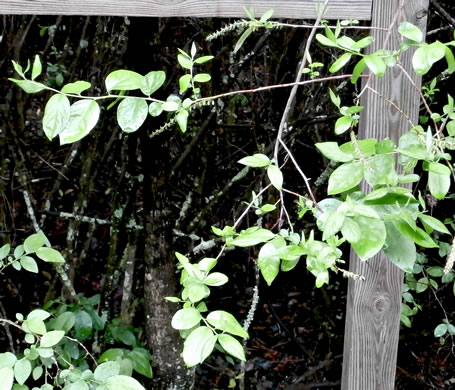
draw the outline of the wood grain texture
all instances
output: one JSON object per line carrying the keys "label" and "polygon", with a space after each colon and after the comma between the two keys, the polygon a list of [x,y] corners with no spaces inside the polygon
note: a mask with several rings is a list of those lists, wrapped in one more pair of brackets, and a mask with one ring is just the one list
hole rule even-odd
{"label": "wood grain texture", "polygon": [[[366,262],[362,262],[351,250],[350,263],[350,271],[365,276],[365,281],[349,281],[348,288],[342,385],[342,390],[390,390],[394,389],[400,320],[401,296],[404,273],[391,263],[382,252]],[[380,139],[387,137],[397,141],[401,134],[409,130],[409,121],[382,98],[368,90],[361,98],[361,105],[366,106],[362,113],[359,126],[359,138],[376,137]],[[373,77],[368,84],[383,96],[387,97],[405,112],[415,124],[418,120],[419,97],[409,80],[398,70],[387,72],[385,77],[380,79]],[[389,27],[398,10],[398,24],[405,20],[419,26],[425,32],[428,0],[403,0],[404,7],[400,9],[400,0],[375,0],[373,6],[372,25]],[[386,37],[385,32],[374,32],[375,42],[372,51],[383,48]],[[411,62],[412,52],[408,51],[401,59],[402,64],[409,74],[413,74]],[[400,39],[395,30],[385,48],[397,49]],[[419,87],[421,79],[414,75],[414,80]]]}
{"label": "wood grain texture", "polygon": [[[275,9],[274,17],[304,19],[317,18],[316,5],[321,1],[317,0],[70,0],[0,0],[0,14],[75,15],[136,16],[165,17],[246,17],[243,7],[256,9],[258,16],[271,8]],[[372,0],[332,0],[324,17],[328,19],[350,19],[369,20],[371,16],[371,10]]]}

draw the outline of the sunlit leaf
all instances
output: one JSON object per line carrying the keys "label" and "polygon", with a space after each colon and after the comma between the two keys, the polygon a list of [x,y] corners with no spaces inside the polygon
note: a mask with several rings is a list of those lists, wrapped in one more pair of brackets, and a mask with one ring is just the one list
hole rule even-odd
{"label": "sunlit leaf", "polygon": [[66,127],[69,121],[71,112],[70,102],[66,96],[62,94],[55,94],[50,98],[45,107],[43,121],[43,130],[48,139],[51,140],[62,132]]}
{"label": "sunlit leaf", "polygon": [[117,114],[117,120],[121,128],[124,132],[129,133],[137,131],[142,125],[147,117],[148,113],[148,107],[147,102],[143,99],[132,97],[127,97],[118,105]]}
{"label": "sunlit leaf", "polygon": [[106,77],[105,84],[107,91],[116,90],[130,90],[141,89],[144,85],[144,77],[138,73],[128,70],[117,70],[112,72]]}
{"label": "sunlit leaf", "polygon": [[185,363],[188,367],[192,367],[203,362],[211,353],[213,351],[217,338],[211,329],[205,326],[202,326],[192,331],[184,342],[183,357]]}
{"label": "sunlit leaf", "polygon": [[100,107],[96,101],[88,99],[84,99],[76,102],[71,105],[70,113],[70,117],[67,125],[63,131],[59,133],[60,143],[61,145],[75,142],[85,137],[95,126],[98,121],[100,113]]}

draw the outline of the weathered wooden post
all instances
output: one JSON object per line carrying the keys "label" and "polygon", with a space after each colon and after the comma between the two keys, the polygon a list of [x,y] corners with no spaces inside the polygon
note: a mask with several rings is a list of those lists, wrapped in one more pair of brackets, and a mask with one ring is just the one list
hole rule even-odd
{"label": "weathered wooden post", "polygon": [[[382,390],[394,388],[400,319],[401,295],[404,273],[391,263],[382,252],[364,263],[351,251],[350,264],[350,271],[365,276],[365,281],[349,280],[348,290],[342,382],[342,390]],[[388,98],[405,112],[414,123],[418,123],[419,97],[418,91],[400,70],[389,70],[384,77],[379,79],[372,75],[368,86],[379,92],[379,96],[367,89],[361,98],[361,105],[365,107],[360,119],[359,138],[376,137],[380,139],[388,137],[396,142],[402,133],[409,129],[409,121],[383,98]],[[397,29],[399,23],[406,20],[418,26],[425,32],[428,0],[374,0],[372,14],[372,26],[389,28],[393,23],[393,30],[389,36],[387,32],[376,30],[372,33],[376,40],[369,51],[374,51],[381,48],[398,49],[400,38]],[[401,57],[401,64],[412,77],[415,84],[420,88],[421,80],[412,70],[412,50]]]}

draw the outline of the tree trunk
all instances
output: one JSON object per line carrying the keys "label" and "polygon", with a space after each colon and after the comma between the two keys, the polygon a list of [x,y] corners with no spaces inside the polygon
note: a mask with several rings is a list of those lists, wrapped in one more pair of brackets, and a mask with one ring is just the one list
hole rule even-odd
{"label": "tree trunk", "polygon": [[153,364],[156,371],[154,375],[160,377],[156,388],[170,390],[189,389],[193,387],[194,371],[186,368],[180,355],[183,350],[183,343],[178,331],[174,330],[171,326],[171,319],[176,309],[175,305],[163,299],[167,296],[176,296],[178,291],[176,276],[176,264],[172,257],[169,246],[170,241],[165,233],[166,227],[159,223],[155,224],[156,220],[162,220],[161,216],[151,216],[151,222],[146,225],[147,237],[145,248],[146,270],[144,284],[144,290],[147,338],[148,344],[153,352]]}

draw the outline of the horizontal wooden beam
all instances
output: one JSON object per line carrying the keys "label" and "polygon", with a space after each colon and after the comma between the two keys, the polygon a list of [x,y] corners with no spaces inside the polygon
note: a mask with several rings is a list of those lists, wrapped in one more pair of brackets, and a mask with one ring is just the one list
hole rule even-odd
{"label": "horizontal wooden beam", "polygon": [[[136,16],[157,17],[245,17],[243,7],[254,8],[259,16],[271,7],[275,10],[274,17],[281,18],[312,19],[317,17],[317,4],[321,2],[317,0],[0,0],[0,14],[72,15]],[[346,19],[371,20],[372,0],[331,0],[325,15],[325,19]]]}

